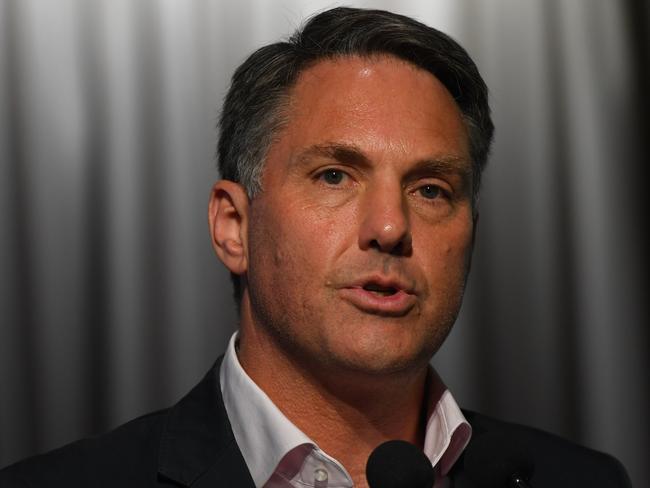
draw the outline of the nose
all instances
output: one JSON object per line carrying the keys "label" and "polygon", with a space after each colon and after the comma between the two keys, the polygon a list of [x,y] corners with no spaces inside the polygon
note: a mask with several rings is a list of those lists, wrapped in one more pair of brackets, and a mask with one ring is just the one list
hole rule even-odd
{"label": "nose", "polygon": [[379,251],[396,255],[410,255],[412,248],[412,239],[407,206],[401,185],[394,185],[394,188],[378,188],[373,191],[367,192],[362,205],[360,220],[359,245],[362,250],[375,249]]}

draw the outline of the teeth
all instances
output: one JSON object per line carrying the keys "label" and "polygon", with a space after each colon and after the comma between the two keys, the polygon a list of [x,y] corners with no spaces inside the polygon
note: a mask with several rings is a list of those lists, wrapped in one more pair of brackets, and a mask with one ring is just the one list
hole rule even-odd
{"label": "teeth", "polygon": [[395,290],[391,289],[387,290],[379,291],[376,291],[372,293],[376,293],[382,296],[390,296],[396,293]]}

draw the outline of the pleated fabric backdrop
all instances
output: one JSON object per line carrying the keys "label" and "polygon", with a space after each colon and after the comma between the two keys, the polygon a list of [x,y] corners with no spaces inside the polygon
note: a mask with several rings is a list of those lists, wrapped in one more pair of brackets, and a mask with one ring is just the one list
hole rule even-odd
{"label": "pleated fabric backdrop", "polygon": [[[228,278],[211,251],[205,205],[214,179],[215,123],[231,72],[254,48],[290,33],[308,14],[335,4],[327,1],[107,0],[1,0],[0,11],[0,466],[116,425],[142,413],[169,405],[190,388],[223,350],[237,323]],[[547,429],[622,458],[638,487],[650,484],[647,462],[650,449],[647,415],[650,405],[647,288],[647,243],[642,155],[648,134],[648,8],[642,3],[601,0],[485,0],[345,2],[355,6],[386,8],[411,15],[454,36],[471,52],[490,86],[497,136],[482,195],[479,236],[464,308],[454,331],[434,362],[465,407]]]}

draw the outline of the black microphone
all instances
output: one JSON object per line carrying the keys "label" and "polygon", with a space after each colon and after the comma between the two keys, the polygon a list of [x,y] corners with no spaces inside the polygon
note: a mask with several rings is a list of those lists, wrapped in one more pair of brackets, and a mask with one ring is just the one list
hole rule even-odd
{"label": "black microphone", "polygon": [[480,488],[532,488],[530,482],[534,469],[533,457],[525,446],[511,437],[498,433],[485,433],[472,439],[464,454],[464,464],[465,470],[472,481]]}
{"label": "black microphone", "polygon": [[366,469],[366,477],[370,488],[432,488],[435,480],[435,473],[431,462],[418,447],[408,442],[400,440],[392,440],[383,443],[373,450],[367,462]]}

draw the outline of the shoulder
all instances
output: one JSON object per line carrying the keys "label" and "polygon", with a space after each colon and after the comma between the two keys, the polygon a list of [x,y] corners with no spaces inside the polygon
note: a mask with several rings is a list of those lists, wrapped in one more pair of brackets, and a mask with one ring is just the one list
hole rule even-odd
{"label": "shoulder", "polygon": [[23,460],[0,471],[0,486],[7,488],[53,486],[80,487],[85,486],[148,486],[154,481],[157,466],[159,441],[168,415],[168,410],[162,410],[135,419],[105,434],[75,442],[50,452]]}
{"label": "shoulder", "polygon": [[463,411],[473,430],[473,435],[479,436],[484,433],[493,432],[504,434],[529,450],[533,458],[534,466],[533,480],[536,486],[555,486],[630,487],[630,482],[624,467],[617,459],[610,455],[585,447],[553,434],[532,427],[500,420],[470,411]]}
{"label": "shoulder", "polygon": [[235,480],[229,486],[252,486],[252,481],[234,438],[223,402],[218,380],[221,357],[196,386],[171,408],[140,417],[104,435],[79,441],[51,452],[22,461],[0,471],[0,488],[18,488],[63,487],[67,488],[110,487],[156,487],[172,483],[189,485],[200,477],[205,480],[205,486],[218,486],[222,480]]}

